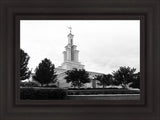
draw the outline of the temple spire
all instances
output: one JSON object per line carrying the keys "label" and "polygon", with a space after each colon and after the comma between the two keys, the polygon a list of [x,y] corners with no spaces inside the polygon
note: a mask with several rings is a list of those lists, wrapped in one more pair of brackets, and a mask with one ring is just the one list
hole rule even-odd
{"label": "temple spire", "polygon": [[73,36],[75,36],[71,33],[72,31],[72,27],[68,27],[68,28],[70,31],[70,33],[68,35],[68,45],[69,43],[72,47],[73,43]]}
{"label": "temple spire", "polygon": [[84,68],[84,64],[83,66],[79,61],[78,56],[79,51],[77,50],[76,49],[77,46],[73,44],[73,36],[75,36],[71,33],[72,31],[72,27],[68,27],[68,28],[70,31],[70,32],[67,37],[68,37],[68,43],[65,47],[65,51],[63,51],[64,57],[64,62],[62,64],[61,68],[64,69],[70,70],[71,69],[75,68],[79,69],[83,69]]}

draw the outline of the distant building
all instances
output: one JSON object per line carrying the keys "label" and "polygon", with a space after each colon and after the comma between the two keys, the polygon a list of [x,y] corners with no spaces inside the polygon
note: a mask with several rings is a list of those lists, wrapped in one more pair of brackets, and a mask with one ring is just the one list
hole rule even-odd
{"label": "distant building", "polygon": [[[77,50],[76,49],[77,46],[75,45],[73,45],[73,36],[75,36],[71,33],[71,29],[70,32],[68,35],[68,43],[65,47],[65,51],[63,53],[64,57],[64,61],[61,66],[60,66],[55,69],[57,76],[57,85],[60,87],[66,88],[71,87],[71,84],[65,82],[67,81],[63,78],[67,75],[64,73],[68,70],[72,70],[73,68],[80,69],[84,69],[84,65],[82,65],[79,61],[79,51]],[[92,80],[91,83],[88,83],[84,86],[86,87],[95,88],[97,87],[96,82],[95,80]],[[101,75],[104,73],[101,73],[86,71],[89,72],[90,78],[95,78],[93,77],[97,75]]]}

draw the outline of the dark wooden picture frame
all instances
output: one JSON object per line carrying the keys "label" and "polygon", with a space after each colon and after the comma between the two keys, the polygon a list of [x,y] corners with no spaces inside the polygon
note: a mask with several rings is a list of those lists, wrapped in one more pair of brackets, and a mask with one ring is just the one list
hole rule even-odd
{"label": "dark wooden picture frame", "polygon": [[[27,0],[8,0],[10,1],[1,0],[0,3],[0,69],[0,117],[1,120],[64,120],[112,120],[148,120],[160,120],[160,103],[159,74],[160,56],[159,52],[160,45],[159,41],[160,37],[159,33],[160,29],[160,0],[132,0],[134,1],[126,0],[83,0],[79,1],[69,0],[64,1],[62,0],[31,0],[33,1]],[[132,20],[137,19],[141,21],[140,28],[140,53],[141,89],[141,96],[140,100],[120,101],[116,100],[112,101],[99,100],[93,101],[88,100],[66,101],[61,100],[57,101],[41,100],[24,101],[19,99],[19,66],[20,32],[19,24],[21,19],[26,19],[48,20],[52,19],[61,20],[108,20]]]}

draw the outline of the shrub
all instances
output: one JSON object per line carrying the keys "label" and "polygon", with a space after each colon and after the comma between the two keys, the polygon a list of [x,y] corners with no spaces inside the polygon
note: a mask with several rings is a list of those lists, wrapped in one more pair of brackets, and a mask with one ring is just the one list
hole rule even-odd
{"label": "shrub", "polygon": [[62,100],[66,99],[67,95],[66,92],[67,94],[66,90],[62,89],[44,89],[46,88],[41,89],[27,88],[20,88],[20,98],[24,100],[28,99],[31,100]]}
{"label": "shrub", "polygon": [[29,99],[33,99],[34,97],[34,89],[32,88],[20,88],[20,98],[22,99],[26,99],[24,100]]}
{"label": "shrub", "polygon": [[98,90],[95,89],[93,90],[68,90],[68,95],[88,95],[103,94],[138,94],[141,92],[138,90],[134,90],[120,89],[104,89],[106,90],[100,89],[96,89]]}
{"label": "shrub", "polygon": [[66,95],[66,91],[62,89],[54,89],[50,91],[49,96],[51,98],[56,98],[57,100],[61,100],[66,99],[67,93]]}
{"label": "shrub", "polygon": [[20,82],[20,87],[38,87],[39,85],[39,83],[38,82],[30,81],[28,82]]}
{"label": "shrub", "polygon": [[49,84],[45,86],[42,87],[46,87],[57,88],[57,85],[53,84]]}

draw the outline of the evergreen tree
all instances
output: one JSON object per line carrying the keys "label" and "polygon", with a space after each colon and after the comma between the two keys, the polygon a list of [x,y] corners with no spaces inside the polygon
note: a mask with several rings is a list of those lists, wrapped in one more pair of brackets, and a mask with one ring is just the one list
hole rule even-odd
{"label": "evergreen tree", "polygon": [[54,83],[58,80],[56,79],[57,75],[55,73],[55,68],[54,64],[52,64],[50,60],[46,58],[43,60],[42,61],[35,70],[35,75],[32,77],[41,84],[42,87],[45,83],[47,85],[52,82],[53,83]]}
{"label": "evergreen tree", "polygon": [[20,49],[20,80],[24,80],[29,78],[31,73],[31,72],[27,66],[28,64],[29,59],[30,59],[29,55],[25,52],[23,51],[25,50]]}

